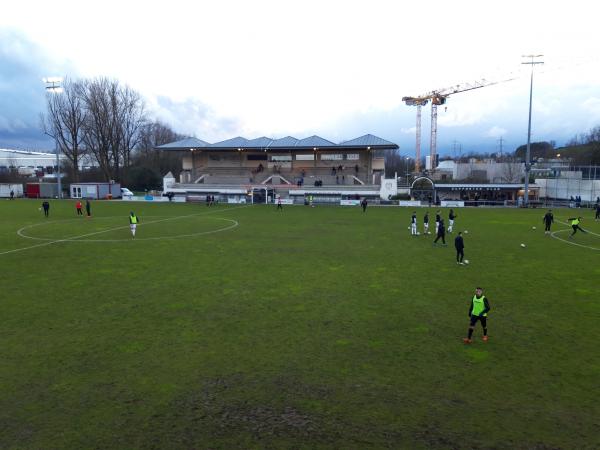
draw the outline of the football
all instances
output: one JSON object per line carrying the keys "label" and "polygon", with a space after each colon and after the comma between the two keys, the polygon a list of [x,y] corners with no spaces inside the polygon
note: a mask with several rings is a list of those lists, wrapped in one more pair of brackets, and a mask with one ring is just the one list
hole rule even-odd
{"label": "football", "polygon": [[525,248],[527,246],[523,243],[520,244],[522,248]]}
{"label": "football", "polygon": [[536,227],[534,226],[531,228],[534,230],[536,230]]}
{"label": "football", "polygon": [[468,234],[468,230],[464,230],[464,233],[467,234]]}
{"label": "football", "polygon": [[469,264],[469,260],[464,260],[464,262],[463,260],[464,264],[468,265]]}

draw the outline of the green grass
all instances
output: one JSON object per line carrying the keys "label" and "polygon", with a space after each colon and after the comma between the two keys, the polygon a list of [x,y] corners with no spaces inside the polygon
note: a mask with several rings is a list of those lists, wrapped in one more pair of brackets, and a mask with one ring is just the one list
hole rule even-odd
{"label": "green grass", "polygon": [[[465,237],[467,267],[455,265],[453,246],[433,248],[431,236],[411,238],[407,230],[411,209],[371,206],[364,215],[359,208],[287,206],[282,214],[265,205],[248,207],[108,202],[93,202],[93,219],[77,218],[73,202],[52,202],[50,219],[43,218],[38,201],[0,201],[0,279],[2,308],[0,330],[0,449],[137,448],[261,449],[305,448],[590,449],[600,447],[598,384],[600,379],[599,322],[600,250],[575,246],[543,235],[542,210],[490,209],[460,209],[455,228],[470,231]],[[468,326],[468,305],[476,285],[482,286],[491,303],[488,344],[481,343],[479,327],[472,347],[461,344]],[[132,207],[141,219],[136,240],[130,238],[127,217]],[[575,243],[600,249],[600,235],[577,235]],[[600,234],[600,226],[587,211],[583,227]],[[558,220],[567,218],[569,210],[554,211]],[[209,232],[236,224],[240,226],[216,233]]]}

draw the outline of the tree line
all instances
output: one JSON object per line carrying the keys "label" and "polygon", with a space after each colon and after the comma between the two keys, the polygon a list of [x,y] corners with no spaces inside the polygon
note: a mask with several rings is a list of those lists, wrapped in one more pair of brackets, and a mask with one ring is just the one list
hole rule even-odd
{"label": "tree line", "polygon": [[[115,180],[134,189],[160,188],[162,175],[170,171],[177,175],[181,168],[181,159],[171,154],[155,150],[156,146],[184,138],[167,125],[151,118],[141,95],[130,87],[108,78],[64,80],[61,93],[47,92],[46,112],[40,116],[43,132],[54,139],[58,149],[68,160],[67,170],[70,180],[77,182],[84,178],[95,177],[94,182],[99,177],[106,181]],[[82,174],[80,167],[88,163],[93,168]]]}

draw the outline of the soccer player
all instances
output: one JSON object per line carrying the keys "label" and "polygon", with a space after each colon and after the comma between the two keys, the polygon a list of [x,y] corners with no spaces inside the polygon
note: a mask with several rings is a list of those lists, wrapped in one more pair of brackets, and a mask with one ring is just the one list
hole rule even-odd
{"label": "soccer player", "polygon": [[132,237],[135,238],[136,231],[136,227],[139,222],[139,220],[137,216],[135,215],[133,211],[131,211],[130,214],[129,219],[130,225],[130,229],[132,233]]}
{"label": "soccer player", "polygon": [[582,217],[578,217],[576,218],[571,218],[567,219],[571,222],[572,229],[573,227],[573,231],[571,235],[569,235],[569,240],[570,238],[571,240],[578,230],[584,233],[588,233],[586,231],[582,229],[579,225],[582,219]]}
{"label": "soccer player", "polygon": [[82,208],[82,204],[80,200],[79,199],[76,203],[77,216],[83,216]]}
{"label": "soccer player", "polygon": [[86,210],[87,218],[90,218],[91,216],[91,204],[89,200],[90,199],[86,199],[86,203],[85,206]]}
{"label": "soccer player", "polygon": [[457,264],[464,265],[463,261],[464,255],[464,243],[462,235],[462,232],[458,232],[458,234],[456,238],[455,239],[455,246],[457,254],[456,256]]}
{"label": "soccer player", "polygon": [[44,214],[46,218],[49,217],[49,212],[50,206],[49,202],[45,200],[42,204],[42,207],[44,211]]}
{"label": "soccer player", "polygon": [[417,220],[416,211],[413,211],[411,218],[411,235],[416,236],[417,234]]}
{"label": "soccer player", "polygon": [[597,202],[595,205],[595,219],[596,221],[600,220],[600,203]]}
{"label": "soccer player", "polygon": [[457,215],[454,213],[453,209],[450,209],[449,214],[449,220],[448,233],[452,233],[453,230],[454,220]]}
{"label": "soccer player", "polygon": [[551,228],[551,226],[554,220],[553,219],[553,214],[551,208],[545,215],[543,219],[543,221],[545,225],[545,234],[550,234]]}
{"label": "soccer player", "polygon": [[438,210],[436,211],[435,224],[435,229],[436,235],[438,232],[439,225],[441,218],[441,214],[440,210]]}
{"label": "soccer player", "polygon": [[437,230],[437,235],[435,240],[434,241],[434,245],[436,245],[438,240],[441,238],[442,239],[442,243],[445,247],[446,246],[445,239],[445,227],[444,220],[440,218],[439,225],[438,223]]}
{"label": "soccer player", "polygon": [[424,216],[423,221],[424,231],[424,235],[429,234],[428,227],[429,229],[429,218],[428,211],[427,211]]}
{"label": "soccer player", "polygon": [[477,287],[476,292],[471,301],[469,311],[470,325],[468,331],[468,337],[462,339],[465,344],[471,344],[473,332],[477,321],[480,321],[483,329],[483,341],[488,342],[487,329],[487,314],[490,310],[490,306],[487,297],[483,295],[482,287]]}
{"label": "soccer player", "polygon": [[366,212],[367,207],[368,203],[367,199],[365,196],[361,202],[361,205],[363,212]]}
{"label": "soccer player", "polygon": [[283,210],[282,206],[282,202],[281,195],[278,195],[277,202],[277,210],[281,210],[281,211]]}

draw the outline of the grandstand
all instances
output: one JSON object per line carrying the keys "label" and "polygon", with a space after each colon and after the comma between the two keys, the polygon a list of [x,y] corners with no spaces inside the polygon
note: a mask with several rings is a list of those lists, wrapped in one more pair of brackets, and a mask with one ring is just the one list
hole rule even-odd
{"label": "grandstand", "polygon": [[201,199],[208,195],[216,195],[220,200],[229,202],[260,201],[271,201],[276,194],[294,203],[303,203],[308,196],[313,196],[315,202],[337,203],[341,200],[354,199],[361,197],[379,198],[381,182],[384,176],[384,151],[399,149],[398,145],[369,134],[337,144],[318,136],[299,139],[289,136],[278,140],[265,137],[250,140],[239,137],[211,144],[196,138],[189,138],[159,146],[157,150],[182,153],[183,170],[178,180],[169,177],[164,191],[194,199]]}

